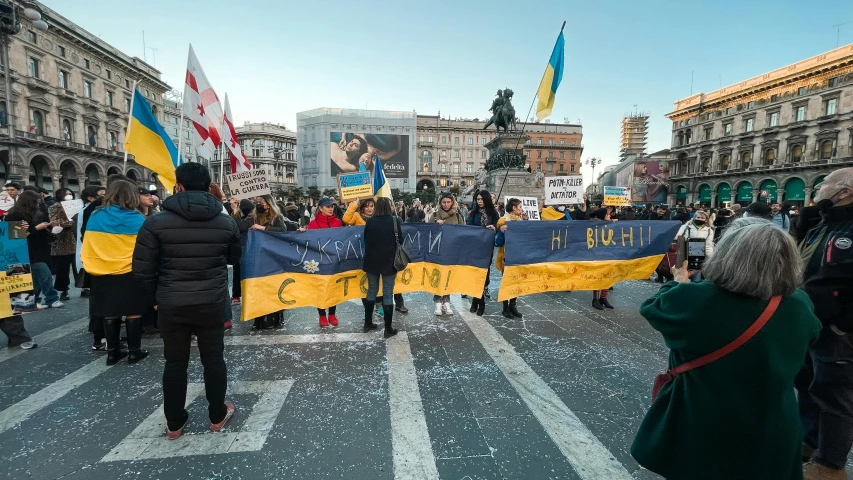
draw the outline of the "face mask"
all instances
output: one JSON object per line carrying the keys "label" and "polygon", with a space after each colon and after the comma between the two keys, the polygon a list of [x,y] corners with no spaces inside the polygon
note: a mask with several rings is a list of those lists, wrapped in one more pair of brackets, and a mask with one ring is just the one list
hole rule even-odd
{"label": "face mask", "polygon": [[564,206],[560,206],[556,209],[561,212],[565,211],[565,207]]}
{"label": "face mask", "polygon": [[795,216],[795,212],[794,210],[790,210],[789,213],[789,215],[793,216],[794,214]]}
{"label": "face mask", "polygon": [[830,209],[834,205],[836,197],[842,193],[846,189],[842,188],[838,192],[828,199],[824,199],[819,201],[816,205],[821,213],[823,213]]}
{"label": "face mask", "polygon": [[698,226],[702,226],[705,225],[706,221],[702,220],[694,220],[694,224]]}
{"label": "face mask", "polygon": [[71,195],[66,195],[64,198],[65,201],[68,201],[73,200],[73,196]]}
{"label": "face mask", "polygon": [[256,206],[256,210],[257,212],[262,214],[263,213],[266,211],[266,207],[265,206],[261,204],[257,204]]}

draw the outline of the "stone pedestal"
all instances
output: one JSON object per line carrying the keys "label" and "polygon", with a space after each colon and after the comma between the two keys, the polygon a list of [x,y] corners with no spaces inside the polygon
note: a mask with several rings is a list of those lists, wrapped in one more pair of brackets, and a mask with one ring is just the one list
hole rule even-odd
{"label": "stone pedestal", "polygon": [[518,132],[509,132],[501,134],[485,145],[489,150],[490,154],[484,184],[480,186],[492,193],[500,194],[499,202],[502,202],[504,197],[508,195],[532,197],[540,198],[543,194],[544,182],[544,174],[540,171],[529,173],[525,167],[527,162],[524,156],[524,147],[529,137]]}

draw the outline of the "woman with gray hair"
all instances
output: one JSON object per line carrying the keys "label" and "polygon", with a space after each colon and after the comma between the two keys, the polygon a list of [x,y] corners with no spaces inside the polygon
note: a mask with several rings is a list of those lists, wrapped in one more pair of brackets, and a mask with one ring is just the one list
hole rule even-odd
{"label": "woman with gray hair", "polygon": [[802,432],[794,390],[794,378],[801,367],[809,345],[819,336],[820,325],[808,296],[798,287],[802,274],[802,264],[792,237],[769,222],[758,217],[735,220],[727,230],[703,268],[705,281],[691,284],[686,262],[679,268],[673,268],[674,280],[664,285],[657,294],[643,303],[640,312],[663,337],[669,350],[669,381],[661,387],[642,423],[630,452],[642,466],[671,480],[733,478],[778,480],[803,478],[801,458]]}

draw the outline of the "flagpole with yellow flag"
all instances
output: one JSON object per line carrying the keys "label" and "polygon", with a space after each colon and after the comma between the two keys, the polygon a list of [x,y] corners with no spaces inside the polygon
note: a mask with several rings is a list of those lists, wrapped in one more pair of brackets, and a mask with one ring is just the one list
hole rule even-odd
{"label": "flagpole with yellow flag", "polygon": [[[520,145],[529,118],[535,104],[539,101],[537,109],[537,120],[540,121],[551,114],[553,108],[556,92],[562,78],[564,63],[564,57],[565,43],[563,33],[566,23],[564,20],[559,34],[539,87],[532,101],[521,130],[514,150],[517,150]],[[503,187],[506,183],[510,168],[508,165],[504,180],[496,198],[500,199]]]}
{"label": "flagpole with yellow flag", "polygon": [[[136,96],[132,94],[130,106],[128,114],[128,123],[125,138],[125,144],[127,144],[127,139],[129,138],[131,130],[133,114],[133,108],[135,97]],[[124,152],[124,161],[122,174],[126,175],[128,156],[128,151],[125,145]],[[135,92],[138,80],[133,81],[132,91]]]}

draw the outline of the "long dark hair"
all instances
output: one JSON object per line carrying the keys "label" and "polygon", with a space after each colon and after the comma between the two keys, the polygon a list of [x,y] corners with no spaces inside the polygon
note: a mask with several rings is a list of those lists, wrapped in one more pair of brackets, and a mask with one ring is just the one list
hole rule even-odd
{"label": "long dark hair", "polygon": [[390,199],[386,197],[381,197],[375,200],[375,206],[374,217],[385,216],[394,216],[396,215],[394,207]]}
{"label": "long dark hair", "polygon": [[19,215],[25,218],[27,222],[34,226],[41,219],[42,215],[41,211],[39,207],[42,200],[39,193],[28,190],[24,190],[19,193],[14,206],[7,213]]}
{"label": "long dark hair", "polygon": [[[496,222],[500,215],[498,213],[492,200],[491,193],[486,190],[481,190],[474,195],[473,212],[482,212],[489,216],[489,224]],[[484,205],[482,209],[480,209],[477,199],[478,196],[482,198]]]}

